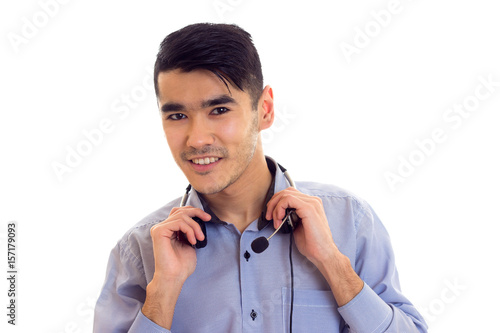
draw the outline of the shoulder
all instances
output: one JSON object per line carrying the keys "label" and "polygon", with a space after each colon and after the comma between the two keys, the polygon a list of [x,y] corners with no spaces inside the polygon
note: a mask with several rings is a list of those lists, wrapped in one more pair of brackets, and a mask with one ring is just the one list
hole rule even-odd
{"label": "shoulder", "polygon": [[172,208],[177,207],[180,203],[180,198],[177,198],[159,208],[146,216],[134,225],[119,239],[118,244],[120,248],[129,252],[133,255],[138,256],[144,246],[150,246],[151,241],[150,232],[151,227],[164,220],[168,217]]}
{"label": "shoulder", "polygon": [[319,197],[323,200],[339,203],[351,202],[355,204],[360,209],[365,210],[369,210],[369,205],[364,199],[350,191],[332,184],[328,184],[313,182],[297,182],[297,189],[304,193],[308,195]]}
{"label": "shoulder", "polygon": [[372,208],[364,199],[350,191],[332,184],[328,184],[312,182],[296,182],[297,188],[300,191],[305,194],[318,197],[322,200],[326,213],[330,212],[334,212],[336,216],[342,215],[345,218],[350,218],[357,228],[359,220],[366,218],[373,221],[374,215]]}

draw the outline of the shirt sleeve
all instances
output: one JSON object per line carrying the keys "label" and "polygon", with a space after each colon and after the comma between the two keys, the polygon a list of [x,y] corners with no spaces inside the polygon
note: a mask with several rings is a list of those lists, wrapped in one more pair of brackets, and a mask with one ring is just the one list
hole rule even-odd
{"label": "shirt sleeve", "polygon": [[122,239],[111,252],[108,263],[106,274],[105,282],[96,304],[94,316],[94,333],[114,333],[125,332],[134,333],[139,332],[143,333],[152,332],[156,333],[169,331],[155,324],[142,314],[141,309],[145,299],[146,293],[145,289],[147,284],[142,266],[139,259],[137,258],[129,251],[128,244]]}
{"label": "shirt sleeve", "polygon": [[170,333],[170,331],[166,329],[159,326],[143,315],[141,311],[140,310],[132,326],[128,332],[153,333]]}
{"label": "shirt sleeve", "polygon": [[401,292],[397,270],[395,264],[395,259],[388,233],[371,207],[362,207],[356,219],[357,234],[356,238],[357,244],[355,268],[357,273],[364,282],[364,286],[360,293],[348,303],[338,309],[339,312],[352,332],[403,332],[408,333],[427,332],[427,326],[424,320],[410,301]]}

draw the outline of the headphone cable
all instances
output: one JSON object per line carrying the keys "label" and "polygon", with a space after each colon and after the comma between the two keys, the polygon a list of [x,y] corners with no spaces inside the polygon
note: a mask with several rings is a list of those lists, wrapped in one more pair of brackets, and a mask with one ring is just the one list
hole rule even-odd
{"label": "headphone cable", "polygon": [[294,278],[293,269],[292,252],[293,236],[293,232],[294,231],[290,232],[290,236],[289,255],[290,266],[291,282],[291,300],[290,313],[289,332],[292,333],[292,322],[293,314],[294,294]]}

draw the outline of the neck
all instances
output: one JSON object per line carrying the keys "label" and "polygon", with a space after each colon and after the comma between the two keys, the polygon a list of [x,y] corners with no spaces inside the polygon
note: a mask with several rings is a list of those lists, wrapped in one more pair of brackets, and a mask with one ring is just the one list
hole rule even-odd
{"label": "neck", "polygon": [[222,191],[211,195],[203,195],[213,212],[223,221],[229,222],[235,225],[241,233],[243,232],[251,222],[258,218],[261,214],[267,192],[272,180],[272,176],[268,168],[264,154],[260,151],[256,151],[252,160],[247,168],[237,181]]}

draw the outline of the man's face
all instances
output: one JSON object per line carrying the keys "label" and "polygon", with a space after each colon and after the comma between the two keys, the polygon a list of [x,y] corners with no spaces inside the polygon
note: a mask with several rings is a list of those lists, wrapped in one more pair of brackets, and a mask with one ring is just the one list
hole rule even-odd
{"label": "man's face", "polygon": [[204,70],[196,70],[189,72],[183,72],[178,69],[159,73],[158,80],[159,94],[158,98],[164,131],[171,151],[176,162],[184,173],[191,185],[199,192],[205,194],[211,194],[218,193],[237,181],[247,168],[251,161],[257,144],[259,133],[258,111],[252,110],[250,96],[228,83],[230,92],[222,81],[210,71]]}

